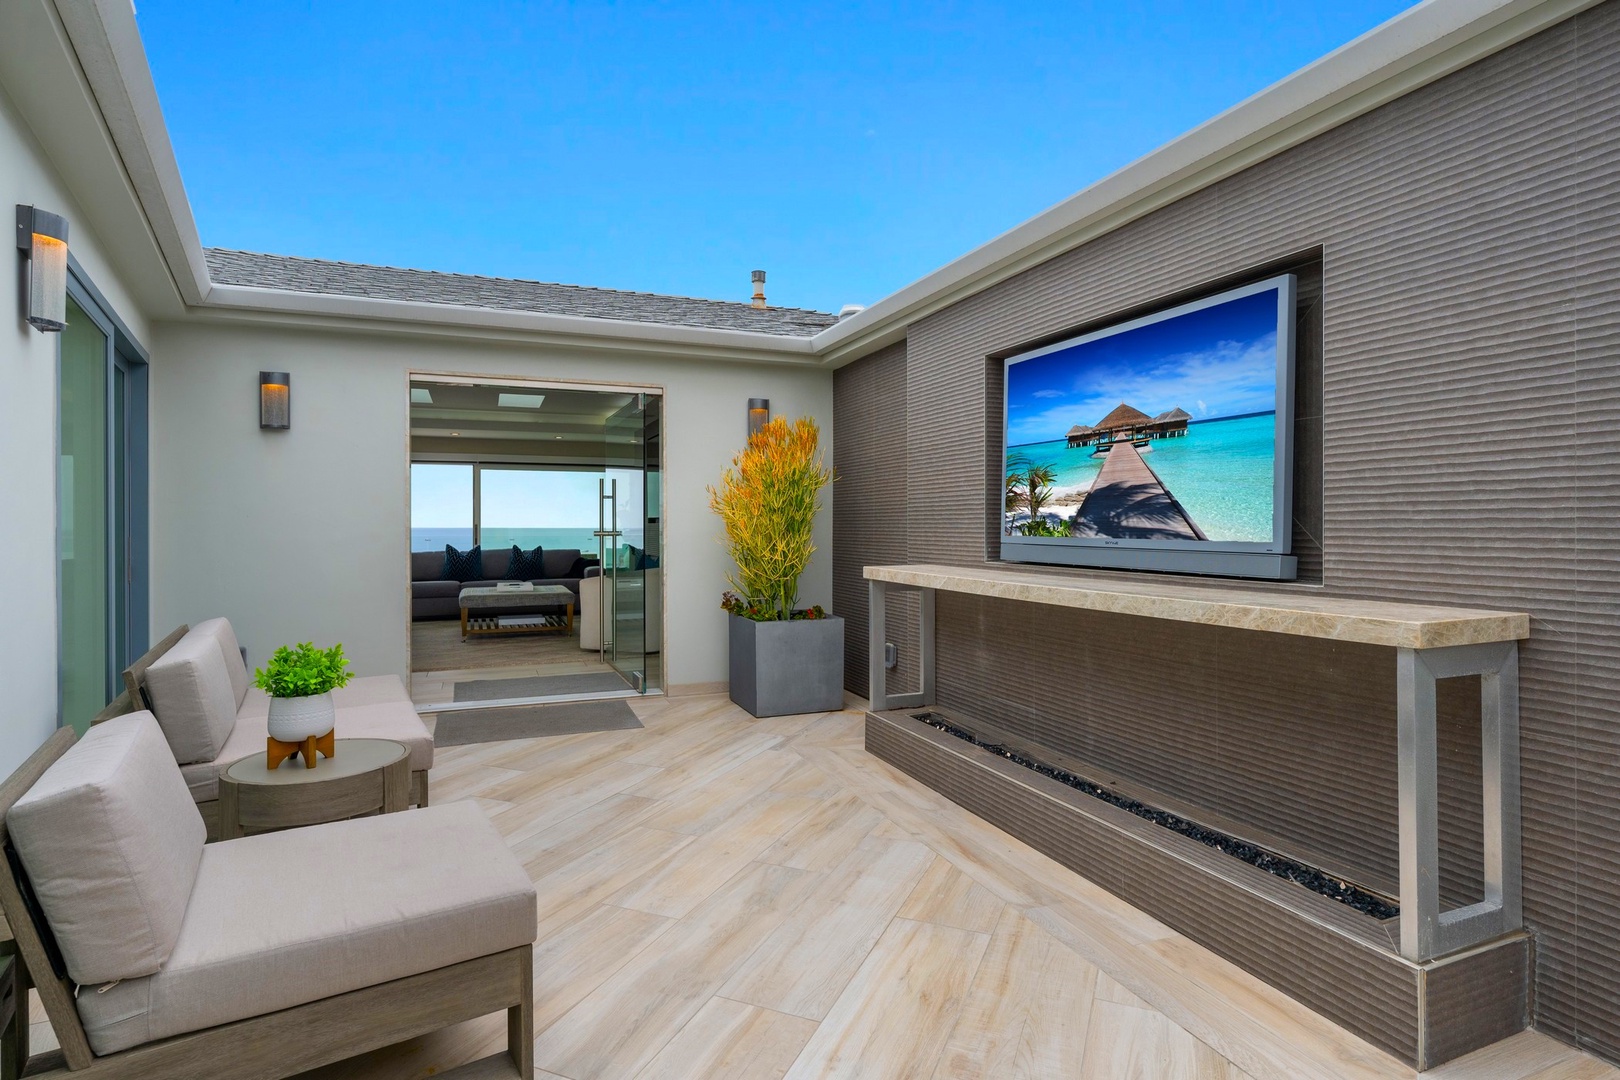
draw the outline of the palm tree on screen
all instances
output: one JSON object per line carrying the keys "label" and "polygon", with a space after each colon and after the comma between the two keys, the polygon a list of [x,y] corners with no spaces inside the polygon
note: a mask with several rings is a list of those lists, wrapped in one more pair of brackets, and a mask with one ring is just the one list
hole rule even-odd
{"label": "palm tree on screen", "polygon": [[1055,479],[1055,467],[1049,464],[1037,463],[1023,455],[1014,455],[1008,462],[1005,493],[1005,505],[1008,512],[1022,507],[1029,511],[1031,524],[1039,524],[1041,511],[1052,496]]}

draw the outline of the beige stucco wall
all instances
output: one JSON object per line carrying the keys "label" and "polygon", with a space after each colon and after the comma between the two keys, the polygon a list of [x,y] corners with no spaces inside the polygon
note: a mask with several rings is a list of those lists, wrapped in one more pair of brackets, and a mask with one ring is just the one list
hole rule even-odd
{"label": "beige stucco wall", "polygon": [[18,276],[26,266],[10,241],[15,204],[37,205],[66,216],[70,223],[70,251],[142,343],[151,337],[141,313],[110,266],[83,210],[4,89],[0,89],[0,212],[5,218],[6,242],[0,256],[0,414],[0,566],[8,568],[0,630],[0,775],[6,775],[56,728],[58,697],[56,504],[57,470],[57,335],[35,331],[23,320]]}
{"label": "beige stucco wall", "polygon": [[[408,376],[414,371],[653,385],[665,387],[665,574],[668,683],[677,688],[727,679],[725,620],[718,603],[728,565],[705,493],[743,441],[746,398],[767,397],[775,414],[814,416],[821,424],[831,460],[832,377],[816,369],[660,358],[619,358],[562,349],[269,326],[162,322],[156,329],[152,375],[152,603],[154,635],[217,614],[229,616],[255,664],[279,643],[342,641],[358,671],[407,673],[407,468]],[[257,377],[260,370],[287,370],[292,376],[292,430],[264,432],[257,427]],[[830,604],[831,497],[818,525],[818,553],[802,585],[805,602]]]}

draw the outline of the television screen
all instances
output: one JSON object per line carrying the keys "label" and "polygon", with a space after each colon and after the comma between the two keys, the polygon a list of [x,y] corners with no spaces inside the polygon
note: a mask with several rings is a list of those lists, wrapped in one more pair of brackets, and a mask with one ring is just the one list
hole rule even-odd
{"label": "television screen", "polygon": [[1005,493],[1002,546],[1004,559],[1291,579],[1291,462],[1294,278],[1286,274],[1008,358],[1005,375]]}

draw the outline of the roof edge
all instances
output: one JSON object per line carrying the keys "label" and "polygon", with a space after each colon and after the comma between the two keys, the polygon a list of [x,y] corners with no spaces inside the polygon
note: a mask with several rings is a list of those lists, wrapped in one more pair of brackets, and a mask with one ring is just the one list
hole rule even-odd
{"label": "roof edge", "polygon": [[814,335],[814,350],[829,367],[838,367],[903,339],[909,324],[1077,247],[1563,21],[1602,0],[1425,0],[1139,159],[852,316]]}
{"label": "roof edge", "polygon": [[207,293],[209,282],[201,241],[185,190],[130,0],[54,0],[54,4],[151,228],[184,303],[199,304]]}
{"label": "roof edge", "polygon": [[284,319],[319,321],[344,319],[373,324],[372,329],[385,329],[380,324],[425,324],[454,328],[463,333],[491,330],[575,346],[645,351],[649,349],[696,357],[810,364],[815,362],[810,337],[584,316],[497,309],[423,301],[408,301],[244,286],[213,284],[201,304],[211,315],[280,316]]}
{"label": "roof edge", "polygon": [[[287,255],[213,246],[203,248],[205,261],[209,255],[232,256],[297,263],[307,263],[365,271],[378,271],[503,284],[519,284],[571,290],[586,293],[668,300],[721,307],[755,310],[747,301],[736,301],[669,293],[657,293],[640,290],[443,270],[364,263],[319,257]],[[777,313],[794,313],[836,320],[834,313],[808,308],[776,305],[768,310]],[[220,285],[277,290],[278,286],[246,284],[242,282],[219,282]],[[309,290],[286,289],[278,291],[305,292]],[[321,293],[317,295],[351,295],[334,293]]]}

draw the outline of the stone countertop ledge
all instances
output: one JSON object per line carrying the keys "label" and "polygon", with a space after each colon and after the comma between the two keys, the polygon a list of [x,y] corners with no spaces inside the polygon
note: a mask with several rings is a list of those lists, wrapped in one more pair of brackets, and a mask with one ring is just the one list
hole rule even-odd
{"label": "stone countertop ledge", "polygon": [[865,578],[894,584],[1111,613],[1393,647],[1421,649],[1518,640],[1529,637],[1529,617],[1526,613],[1327,596],[1248,587],[1076,576],[994,566],[919,565],[865,566]]}

